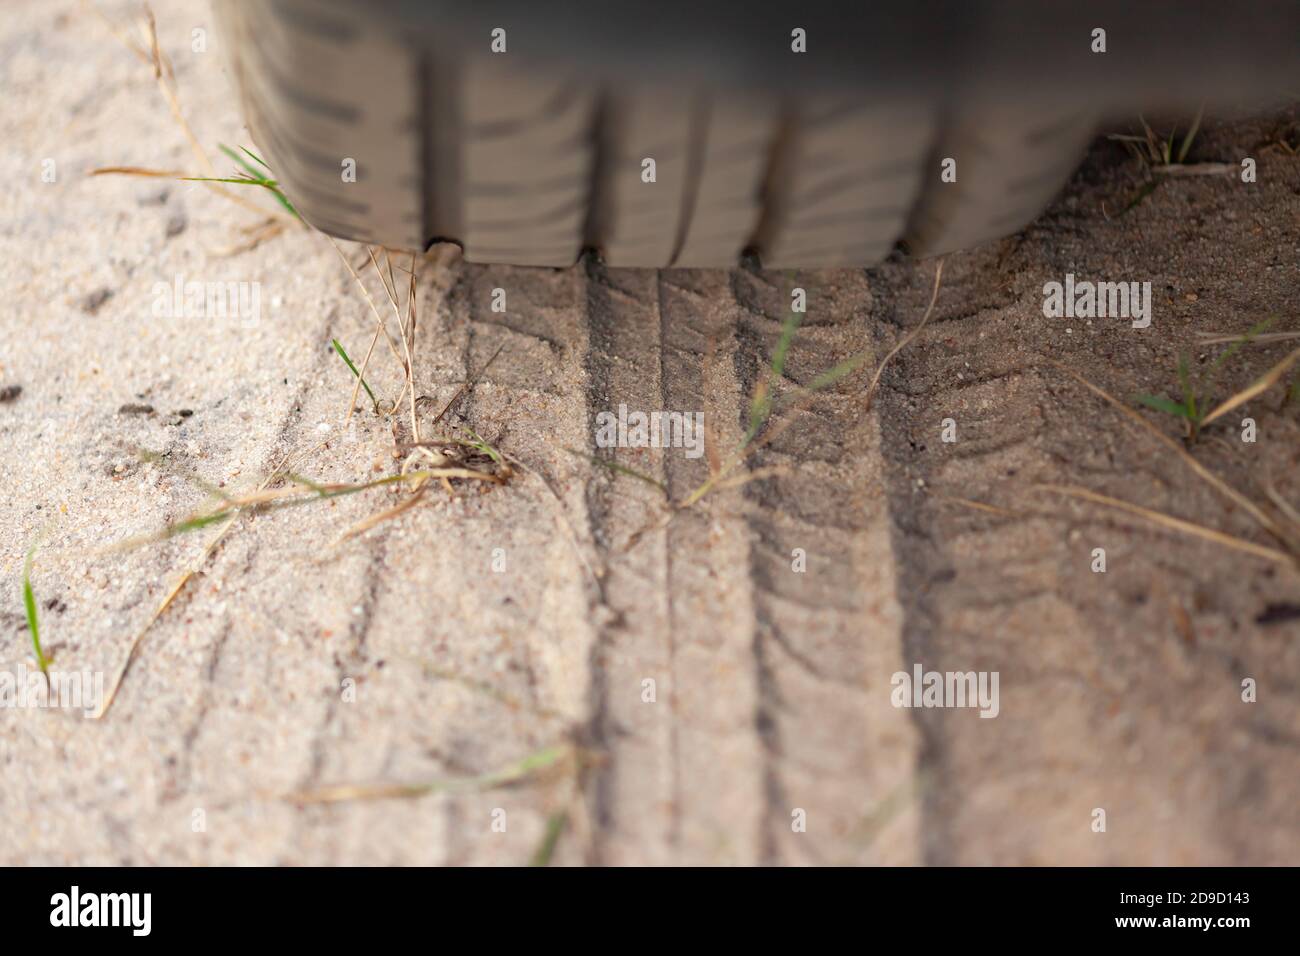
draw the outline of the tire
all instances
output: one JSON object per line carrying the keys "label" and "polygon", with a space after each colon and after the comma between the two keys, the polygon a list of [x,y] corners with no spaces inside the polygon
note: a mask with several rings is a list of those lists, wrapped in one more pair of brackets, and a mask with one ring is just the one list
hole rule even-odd
{"label": "tire", "polygon": [[[660,2],[642,22],[510,3],[489,15],[453,5],[339,0],[215,0],[233,75],[252,136],[305,220],[329,234],[404,250],[455,240],[469,261],[563,267],[591,248],[613,267],[730,267],[749,254],[771,267],[870,266],[901,246],[919,256],[942,254],[1014,233],[1044,209],[1074,170],[1102,117],[1149,104],[1176,105],[1287,80],[1243,74],[1244,54],[1205,46],[1210,29],[1182,34],[1163,14],[1157,51],[1134,49],[1143,34],[1122,6],[1109,11],[1111,30],[1130,42],[1109,61],[1088,51],[1089,20],[1034,22],[1032,11],[1005,3],[932,4],[892,18],[879,8],[843,21],[826,3],[795,11],[749,5],[744,12]],[[1286,33],[1275,17],[1256,30],[1247,16],[1234,27],[1254,63],[1269,63],[1267,45]],[[791,49],[790,22],[805,23],[815,57],[802,58]],[[491,51],[493,23],[508,23],[505,55]],[[351,160],[356,181],[344,181]]]}

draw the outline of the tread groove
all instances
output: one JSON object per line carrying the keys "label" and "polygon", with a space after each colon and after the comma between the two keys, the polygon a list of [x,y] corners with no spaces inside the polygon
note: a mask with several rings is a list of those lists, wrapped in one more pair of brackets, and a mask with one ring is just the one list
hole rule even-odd
{"label": "tread groove", "polygon": [[706,96],[700,95],[693,104],[688,136],[688,156],[685,182],[674,243],[668,262],[669,267],[676,264],[687,240],[694,217],[709,133],[709,125],[712,105]]}

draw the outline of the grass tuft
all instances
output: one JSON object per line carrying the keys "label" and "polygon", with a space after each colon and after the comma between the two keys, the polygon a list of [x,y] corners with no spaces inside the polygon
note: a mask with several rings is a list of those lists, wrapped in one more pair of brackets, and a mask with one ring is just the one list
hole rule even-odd
{"label": "grass tuft", "polygon": [[1143,132],[1141,136],[1126,134],[1114,134],[1108,137],[1110,140],[1122,142],[1149,166],[1153,168],[1165,167],[1183,164],[1200,127],[1204,112],[1203,105],[1197,112],[1187,133],[1180,142],[1176,152],[1174,144],[1177,138],[1177,127],[1173,128],[1166,137],[1159,136],[1140,114],[1139,119]]}
{"label": "grass tuft", "polygon": [[1108,139],[1123,143],[1149,172],[1157,175],[1143,185],[1119,213],[1124,215],[1140,204],[1153,193],[1168,175],[1219,175],[1232,172],[1237,168],[1229,164],[1217,163],[1206,163],[1187,165],[1185,161],[1200,128],[1204,113],[1203,104],[1198,110],[1187,132],[1179,142],[1177,138],[1177,128],[1171,129],[1167,136],[1159,136],[1140,114],[1139,119],[1143,135],[1123,134],[1111,134]]}
{"label": "grass tuft", "polygon": [[1289,368],[1295,353],[1261,380],[1263,384],[1257,389],[1253,387],[1212,409],[1212,391],[1217,374],[1230,359],[1272,324],[1275,318],[1271,316],[1253,326],[1242,336],[1235,339],[1212,363],[1204,382],[1198,385],[1192,381],[1188,356],[1180,354],[1177,373],[1181,399],[1176,401],[1166,396],[1147,394],[1134,395],[1134,401],[1153,409],[1182,419],[1188,440],[1195,443],[1203,426],[1267,388]]}

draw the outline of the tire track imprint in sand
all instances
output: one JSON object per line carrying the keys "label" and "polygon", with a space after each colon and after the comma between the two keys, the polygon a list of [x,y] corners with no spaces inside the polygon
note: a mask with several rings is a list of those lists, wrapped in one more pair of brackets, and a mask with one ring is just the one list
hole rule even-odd
{"label": "tire track imprint in sand", "polygon": [[[899,617],[874,415],[862,415],[860,393],[844,382],[800,411],[798,425],[750,460],[750,468],[785,466],[788,474],[717,493],[627,547],[626,540],[654,520],[658,495],[644,483],[595,471],[587,488],[588,515],[605,567],[601,599],[607,608],[591,663],[591,742],[604,756],[587,789],[597,827],[598,862],[914,862],[917,839],[911,791],[917,736],[909,718],[889,705],[889,676],[900,667]],[[741,442],[758,373],[767,363],[789,309],[789,283],[760,272],[613,271],[588,263],[589,416],[625,405],[645,411],[703,412],[710,437],[723,457]],[[860,273],[801,276],[809,292],[809,314],[792,350],[786,376],[803,385],[835,363],[870,348],[870,294]],[[688,459],[680,449],[601,451],[662,482],[678,500],[708,477],[706,458]],[[801,546],[807,552],[807,572],[792,570],[792,551]],[[654,703],[641,699],[645,679],[656,680]],[[796,809],[808,818],[806,833],[791,828]]]}

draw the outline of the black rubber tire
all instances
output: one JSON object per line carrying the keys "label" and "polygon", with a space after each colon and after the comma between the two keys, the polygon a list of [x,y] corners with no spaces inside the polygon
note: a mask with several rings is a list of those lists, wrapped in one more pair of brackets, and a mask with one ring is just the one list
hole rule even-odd
{"label": "black rubber tire", "polygon": [[[1152,34],[1123,7],[1074,16],[999,3],[912,6],[905,15],[877,6],[847,16],[824,4],[750,7],[748,15],[661,2],[650,19],[630,22],[602,7],[505,4],[489,13],[467,6],[340,0],[216,0],[250,132],[304,218],[329,234],[400,248],[423,248],[436,239],[458,241],[470,261],[565,267],[590,247],[613,266],[729,267],[749,252],[771,267],[868,266],[901,244],[916,255],[941,254],[1015,232],[1040,212],[1071,173],[1102,117],[1130,106],[1195,103],[1204,94],[1259,91],[1279,78],[1241,65],[1245,55],[1166,18],[1149,63],[1137,57]],[[1299,5],[1282,22],[1244,19],[1243,39],[1264,62]],[[1099,56],[1090,49],[1092,22],[1107,24],[1116,50]],[[809,53],[792,50],[794,29],[805,29]],[[493,22],[505,30],[505,52],[493,52]],[[355,182],[342,174],[354,162]]]}

